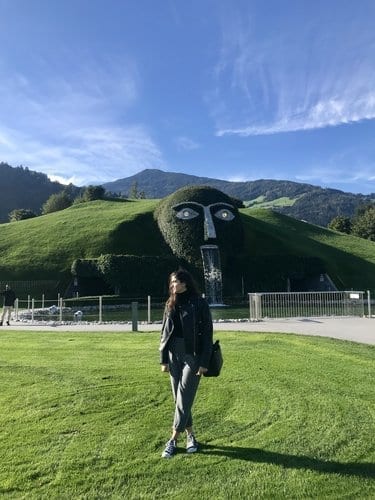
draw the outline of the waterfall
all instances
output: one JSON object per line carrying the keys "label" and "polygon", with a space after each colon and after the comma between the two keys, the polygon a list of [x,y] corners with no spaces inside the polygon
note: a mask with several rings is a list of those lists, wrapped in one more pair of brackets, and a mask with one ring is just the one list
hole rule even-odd
{"label": "waterfall", "polygon": [[206,294],[206,299],[211,306],[223,306],[222,295],[222,276],[219,250],[217,245],[204,245],[200,247],[202,256]]}

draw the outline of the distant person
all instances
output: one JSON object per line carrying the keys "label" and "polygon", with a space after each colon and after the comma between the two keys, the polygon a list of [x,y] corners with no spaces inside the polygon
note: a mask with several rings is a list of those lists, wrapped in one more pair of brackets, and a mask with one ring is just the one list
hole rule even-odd
{"label": "distant person", "polygon": [[6,285],[4,291],[0,292],[0,294],[4,296],[3,303],[3,310],[0,325],[2,327],[6,314],[8,315],[7,318],[8,318],[6,323],[9,327],[10,323],[10,319],[12,310],[14,306],[14,304],[16,297],[15,293],[11,288],[9,285]]}
{"label": "distant person", "polygon": [[175,411],[171,437],[167,443],[162,454],[162,458],[170,458],[177,452],[177,441],[181,433],[186,432],[186,453],[194,453],[199,449],[193,430],[193,423],[191,411],[201,376],[207,371],[212,345],[213,328],[211,314],[207,301],[200,296],[190,273],[180,269],[169,276],[169,294],[164,313],[160,344],[161,371],[169,373],[175,405]]}

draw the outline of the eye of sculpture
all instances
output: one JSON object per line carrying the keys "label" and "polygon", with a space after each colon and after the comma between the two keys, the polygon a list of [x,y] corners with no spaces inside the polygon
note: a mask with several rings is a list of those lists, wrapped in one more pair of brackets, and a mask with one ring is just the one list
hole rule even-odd
{"label": "eye of sculpture", "polygon": [[221,220],[226,221],[230,221],[234,219],[235,215],[230,210],[226,209],[223,208],[214,213],[215,217],[216,217]]}
{"label": "eye of sculpture", "polygon": [[176,217],[182,220],[189,220],[199,216],[199,215],[200,214],[190,207],[185,207],[181,209],[176,213]]}

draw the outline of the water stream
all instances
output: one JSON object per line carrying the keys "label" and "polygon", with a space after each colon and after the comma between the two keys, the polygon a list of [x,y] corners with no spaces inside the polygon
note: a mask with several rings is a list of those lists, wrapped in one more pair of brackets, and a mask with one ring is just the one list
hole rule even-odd
{"label": "water stream", "polygon": [[206,296],[208,303],[212,306],[223,306],[222,291],[222,275],[219,250],[217,245],[204,245],[200,247],[202,257],[204,273]]}

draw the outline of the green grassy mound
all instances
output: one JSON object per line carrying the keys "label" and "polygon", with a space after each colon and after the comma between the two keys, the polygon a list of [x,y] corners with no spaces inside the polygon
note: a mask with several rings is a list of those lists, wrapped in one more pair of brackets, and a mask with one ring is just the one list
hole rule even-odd
{"label": "green grassy mound", "polygon": [[[172,255],[171,249],[166,245],[154,218],[154,212],[159,200],[119,201],[106,201],[102,200],[76,205],[65,210],[32,219],[0,225],[0,281],[11,280],[60,280],[66,283],[71,279],[71,265],[75,259],[96,258],[103,254],[154,255]],[[229,263],[224,271],[224,279],[235,279],[235,290],[241,289],[241,275],[246,271],[249,275],[249,285],[255,283],[250,273],[256,269],[261,286],[264,274],[269,273],[267,285],[276,279],[274,268],[285,266],[295,258],[316,257],[323,262],[328,272],[341,290],[354,288],[375,290],[375,243],[298,221],[292,218],[265,209],[240,209],[244,231],[244,248],[239,259],[233,265]]]}
{"label": "green grassy mound", "polygon": [[0,336],[1,434],[0,495],[4,498],[122,498],[136,499],[167,498],[189,499],[194,498],[375,498],[374,407],[375,350],[373,346],[324,339],[281,334],[255,334],[219,332],[226,362],[220,379],[202,379],[194,410],[196,433],[203,446],[197,455],[186,455],[181,441],[178,455],[170,460],[162,460],[160,455],[170,431],[173,409],[168,375],[161,373],[158,363],[158,333],[55,333],[2,331]]}
{"label": "green grassy mound", "polygon": [[256,256],[285,255],[297,255],[307,257],[316,257],[323,261],[329,274],[339,289],[375,290],[375,246],[374,242],[337,232],[318,226],[312,225],[269,210],[257,209],[242,209],[246,240],[245,245],[247,254]]}

